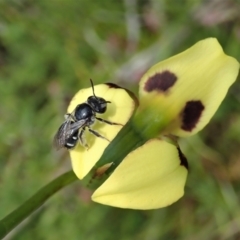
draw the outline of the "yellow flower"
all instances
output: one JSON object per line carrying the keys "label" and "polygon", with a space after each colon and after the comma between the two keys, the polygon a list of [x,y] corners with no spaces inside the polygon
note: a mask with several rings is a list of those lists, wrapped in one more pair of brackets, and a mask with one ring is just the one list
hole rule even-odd
{"label": "yellow flower", "polygon": [[[123,208],[144,209],[153,209],[167,206],[178,200],[184,194],[184,187],[187,176],[187,161],[177,145],[169,141],[165,141],[163,136],[174,136],[185,137],[197,133],[208,123],[227,93],[228,89],[235,80],[239,70],[239,63],[233,58],[225,55],[221,47],[216,39],[210,38],[199,42],[187,50],[155,65],[141,78],[139,92],[139,106],[134,114],[134,102],[123,89],[114,89],[113,99],[105,91],[100,91],[100,87],[96,86],[96,94],[113,102],[103,118],[124,124],[124,127],[103,125],[100,129],[111,142],[109,143],[95,137],[91,139],[91,147],[88,152],[80,146],[70,151],[74,171],[79,178],[83,178],[83,182],[88,186],[96,189],[92,197],[93,200],[100,203]],[[77,97],[71,104],[68,111],[72,111],[80,101]],[[84,98],[92,94],[89,89]],[[90,153],[92,147],[94,151]]]}
{"label": "yellow flower", "polygon": [[[136,119],[136,124],[141,130],[146,131],[146,135],[155,135],[157,131],[161,134],[165,133],[176,135],[180,137],[185,137],[194,134],[202,129],[210,120],[218,108],[225,96],[229,88],[236,79],[239,69],[239,63],[233,58],[225,54],[218,42],[215,38],[209,38],[198,42],[190,48],[179,54],[157,64],[150,69],[142,78],[140,82],[139,94],[140,106]],[[140,120],[143,115],[148,117],[147,122],[155,122],[151,133],[151,126],[146,127]]]}
{"label": "yellow flower", "polygon": [[153,209],[167,206],[178,200],[184,193],[184,187],[187,175],[187,160],[181,152],[180,149],[165,141],[158,139],[151,139],[142,146],[128,154],[126,157],[107,180],[95,191],[92,197],[93,200],[100,203],[123,208],[140,209]]}
{"label": "yellow flower", "polygon": [[[91,169],[99,159],[102,154],[104,150],[109,144],[109,143],[117,134],[121,130],[123,126],[129,119],[133,113],[136,104],[130,93],[124,89],[117,86],[117,85],[108,83],[110,84],[102,84],[94,86],[94,89],[96,96],[104,98],[106,101],[110,101],[112,103],[107,104],[107,111],[103,114],[97,116],[100,117],[111,122],[122,124],[123,125],[111,125],[103,123],[97,120],[92,128],[99,133],[109,140],[98,138],[86,130],[84,134],[87,142],[89,146],[89,149],[84,148],[83,146],[79,144],[74,148],[70,151],[70,155],[73,169],[78,178],[82,179]],[[88,97],[93,95],[92,88],[82,89],[74,96],[68,108],[67,113],[72,113],[75,109],[77,105],[82,103],[86,101]]]}

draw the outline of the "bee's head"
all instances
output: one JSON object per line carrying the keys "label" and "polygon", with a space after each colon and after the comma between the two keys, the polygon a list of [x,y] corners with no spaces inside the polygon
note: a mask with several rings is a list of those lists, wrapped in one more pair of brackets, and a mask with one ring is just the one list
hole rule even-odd
{"label": "bee's head", "polygon": [[100,97],[98,97],[95,95],[94,88],[91,78],[90,80],[92,87],[93,92],[93,96],[88,97],[87,102],[96,113],[100,113],[101,114],[105,112],[106,112],[107,108],[107,103],[111,103],[110,101],[106,101],[104,98]]}
{"label": "bee's head", "polygon": [[106,100],[100,97],[93,96],[89,96],[91,97],[88,97],[87,102],[95,112],[100,113],[104,113],[106,111],[107,107],[107,103],[110,103],[110,101],[106,101]]}

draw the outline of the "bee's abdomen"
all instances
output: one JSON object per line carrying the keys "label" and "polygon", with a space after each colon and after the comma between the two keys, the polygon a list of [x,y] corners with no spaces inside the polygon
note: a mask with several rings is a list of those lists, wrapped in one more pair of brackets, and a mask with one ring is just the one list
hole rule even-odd
{"label": "bee's abdomen", "polygon": [[76,131],[72,136],[67,139],[64,146],[68,149],[71,149],[75,147],[77,143],[78,139],[78,135],[79,131]]}

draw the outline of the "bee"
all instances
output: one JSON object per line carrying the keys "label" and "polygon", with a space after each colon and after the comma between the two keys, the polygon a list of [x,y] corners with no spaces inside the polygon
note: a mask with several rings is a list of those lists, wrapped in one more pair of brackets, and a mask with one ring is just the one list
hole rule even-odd
{"label": "bee", "polygon": [[107,104],[112,103],[109,101],[107,101],[103,98],[95,95],[93,83],[90,78],[91,88],[92,86],[93,95],[88,97],[87,101],[84,103],[78,104],[72,113],[65,114],[65,120],[59,128],[56,134],[55,134],[53,142],[56,149],[59,149],[64,147],[68,149],[72,149],[76,146],[79,141],[82,146],[87,148],[89,147],[84,138],[84,133],[86,129],[91,133],[96,136],[109,141],[109,140],[96,131],[91,128],[91,127],[95,122],[97,120],[104,123],[111,125],[122,125],[122,124],[111,122],[107,120],[97,117],[96,114],[102,114],[106,112],[107,108]]}

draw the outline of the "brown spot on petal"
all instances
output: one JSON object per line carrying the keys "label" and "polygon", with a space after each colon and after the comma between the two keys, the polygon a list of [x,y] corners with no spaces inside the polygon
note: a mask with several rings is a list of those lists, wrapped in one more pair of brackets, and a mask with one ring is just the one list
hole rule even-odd
{"label": "brown spot on petal", "polygon": [[110,87],[108,88],[123,88],[117,85],[118,84],[111,83],[104,83]]}
{"label": "brown spot on petal", "polygon": [[181,128],[186,131],[190,131],[191,132],[196,126],[198,122],[205,107],[204,106],[200,100],[196,100],[198,101],[188,101],[185,106],[181,114],[182,120],[182,124]]}
{"label": "brown spot on petal", "polygon": [[166,92],[169,88],[173,86],[177,80],[177,76],[173,73],[167,70],[160,73],[157,73],[153,76],[148,79],[145,84],[145,90],[149,92],[156,90],[157,91]]}
{"label": "brown spot on petal", "polygon": [[108,163],[99,168],[95,171],[94,178],[101,177],[106,171],[113,163]]}
{"label": "brown spot on petal", "polygon": [[179,147],[176,149],[178,150],[178,154],[180,159],[180,163],[181,161],[180,165],[184,166],[187,170],[188,168],[188,163],[187,159],[183,153],[181,151]]}
{"label": "brown spot on petal", "polygon": [[134,93],[127,89],[121,87],[114,83],[104,83],[110,88],[122,89],[126,91],[133,100],[135,104],[135,108],[137,106],[139,106],[139,102],[137,97],[136,97]]}

